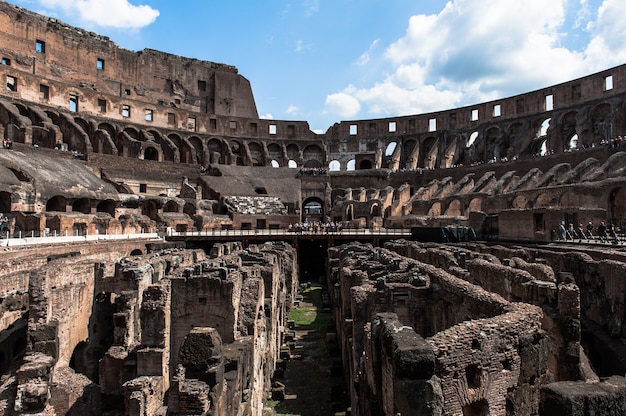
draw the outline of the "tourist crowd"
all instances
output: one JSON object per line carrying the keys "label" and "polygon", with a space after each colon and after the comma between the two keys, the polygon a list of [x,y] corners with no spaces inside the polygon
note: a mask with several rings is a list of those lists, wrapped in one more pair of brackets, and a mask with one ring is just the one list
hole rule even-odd
{"label": "tourist crowd", "polygon": [[320,167],[304,168],[304,167],[300,169],[299,173],[301,176],[305,176],[305,175],[309,176],[326,175],[327,173],[327,169]]}
{"label": "tourist crowd", "polygon": [[306,221],[301,223],[289,224],[288,229],[289,232],[301,233],[305,232],[314,233],[333,233],[341,231],[343,228],[343,223],[339,222],[330,222],[312,221],[310,222]]}
{"label": "tourist crowd", "polygon": [[588,242],[595,241],[602,243],[607,243],[620,244],[625,238],[626,226],[626,222],[620,225],[618,225],[602,221],[596,228],[591,220],[585,227],[581,222],[576,228],[571,222],[567,228],[564,221],[559,224],[558,232],[554,230],[555,240],[575,242],[577,239],[579,243],[584,240]]}

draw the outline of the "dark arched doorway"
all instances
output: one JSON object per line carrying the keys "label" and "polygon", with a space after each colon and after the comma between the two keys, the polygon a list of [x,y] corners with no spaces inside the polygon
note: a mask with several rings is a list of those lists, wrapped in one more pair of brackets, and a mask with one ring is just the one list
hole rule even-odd
{"label": "dark arched doorway", "polygon": [[147,147],[144,152],[144,158],[145,160],[149,160],[158,161],[159,157],[158,151],[155,148],[151,147]]}
{"label": "dark arched doorway", "polygon": [[302,220],[311,222],[314,221],[324,221],[324,211],[323,204],[322,200],[316,197],[312,197],[305,200],[303,204]]}

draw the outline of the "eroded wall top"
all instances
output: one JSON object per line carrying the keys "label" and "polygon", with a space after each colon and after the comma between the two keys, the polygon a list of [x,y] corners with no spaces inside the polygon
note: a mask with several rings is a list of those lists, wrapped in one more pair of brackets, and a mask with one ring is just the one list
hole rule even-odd
{"label": "eroded wall top", "polygon": [[107,37],[70,26],[52,18],[48,18],[4,2],[0,2],[0,50],[4,61],[8,60],[12,68],[52,81],[61,81],[77,88],[87,88],[112,96],[120,96],[149,103],[186,109],[193,112],[240,117],[259,118],[249,81],[240,75],[234,66],[187,58],[149,49],[137,52],[130,51],[119,47]]}

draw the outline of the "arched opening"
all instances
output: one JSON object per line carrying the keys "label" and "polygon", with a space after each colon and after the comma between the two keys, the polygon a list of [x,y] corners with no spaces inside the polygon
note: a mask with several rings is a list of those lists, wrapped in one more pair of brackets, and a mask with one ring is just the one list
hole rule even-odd
{"label": "arched opening", "polygon": [[144,215],[148,217],[152,220],[157,220],[158,216],[158,207],[156,202],[152,200],[147,200],[149,201],[144,201],[141,206],[142,211],[142,215]]}
{"label": "arched opening", "polygon": [[523,209],[530,208],[530,204],[526,196],[522,195],[517,195],[511,202],[511,208],[516,209]]}
{"label": "arched opening", "polygon": [[370,210],[370,215],[373,217],[380,217],[381,215],[381,208],[380,204],[376,203],[373,203]]}
{"label": "arched opening", "polygon": [[175,161],[174,151],[175,147],[171,141],[167,138],[163,136],[158,132],[154,130],[150,130],[149,133],[153,137],[155,142],[159,145],[162,153],[162,157],[163,161],[171,161],[171,162]]}
{"label": "arched opening", "polygon": [[123,131],[125,133],[131,138],[138,141],[142,140],[142,136],[138,130],[134,128],[130,127],[126,127]]}
{"label": "arched opening", "polygon": [[86,375],[90,372],[89,367],[87,360],[86,353],[88,346],[87,341],[80,341],[76,346],[73,351],[72,355],[69,362],[69,367],[73,369],[77,373]]}
{"label": "arched opening", "polygon": [[427,215],[432,217],[435,216],[440,216],[441,214],[441,204],[440,202],[437,202],[433,203],[429,210]]}
{"label": "arched opening", "polygon": [[303,208],[302,221],[324,221],[324,214],[323,203],[320,199],[316,197],[306,199],[303,203]]}
{"label": "arched opening", "polygon": [[224,162],[222,148],[222,142],[219,140],[214,138],[209,140],[207,144],[209,155],[209,164],[223,164]]}
{"label": "arched opening", "polygon": [[293,160],[289,160],[288,163],[288,167],[291,168],[298,168],[297,162]]}
{"label": "arched opening", "polygon": [[458,137],[456,136],[449,139],[446,147],[444,151],[443,160],[443,167],[448,168],[453,167],[456,162],[456,153]]}
{"label": "arched opening", "polygon": [[356,161],[353,159],[347,163],[347,170],[350,171],[354,171],[356,166]]}
{"label": "arched opening", "polygon": [[191,164],[195,164],[196,162],[195,155],[191,147],[187,141],[181,139],[179,147],[180,155],[180,162],[182,163]]}
{"label": "arched opening", "polygon": [[543,208],[552,206],[552,200],[551,196],[547,193],[542,193],[536,198],[535,203],[535,207],[539,208]]}
{"label": "arched opening", "polygon": [[384,157],[383,166],[395,171],[399,168],[400,156],[399,158],[400,152],[396,142],[395,142],[390,142],[387,146],[385,150]]}
{"label": "arched opening", "polygon": [[243,166],[244,164],[242,149],[242,147],[240,143],[236,141],[234,141],[230,144],[231,152],[232,156],[237,166]]}
{"label": "arched opening", "polygon": [[402,158],[404,158],[405,168],[410,170],[414,170],[417,168],[417,164],[419,159],[419,147],[417,144],[417,140],[411,139],[404,142],[402,152]]}
{"label": "arched opening", "polygon": [[286,150],[288,159],[293,160],[295,161],[300,160],[300,151],[299,147],[295,144],[291,144],[287,145]]}
{"label": "arched opening", "polygon": [[97,204],[96,211],[98,212],[102,212],[107,213],[113,217],[115,217],[115,211],[116,205],[115,201],[111,200],[106,200]]}
{"label": "arched opening", "polygon": [[264,166],[264,156],[263,147],[259,143],[255,142],[250,142],[252,143],[248,143],[248,147],[250,156],[250,161],[252,166]]}
{"label": "arched opening", "polygon": [[488,161],[495,162],[500,161],[502,157],[506,156],[508,146],[508,142],[505,137],[502,136],[499,127],[492,127],[485,131],[484,135],[487,148],[486,149],[486,160]]}
{"label": "arched opening", "polygon": [[196,136],[188,137],[188,142],[190,143],[193,160],[193,162],[201,165],[205,165],[206,160],[205,159],[203,151],[203,147],[202,142],[200,138]]}
{"label": "arched opening", "polygon": [[439,140],[434,137],[427,137],[423,142],[423,159],[420,165],[426,169],[432,169],[436,168],[438,152],[439,152]]}
{"label": "arched opening", "polygon": [[310,145],[305,147],[303,151],[304,167],[321,167],[324,162],[324,154],[323,150],[320,146],[316,145]]}
{"label": "arched opening", "polygon": [[275,168],[279,168],[280,166],[279,162],[275,159],[271,161],[271,166]]}
{"label": "arched opening", "polygon": [[612,113],[610,104],[604,103],[594,108],[591,113],[591,120],[593,131],[593,141],[597,143],[601,143],[606,140],[610,140],[613,136]]}
{"label": "arched opening", "polygon": [[84,214],[89,214],[91,211],[91,204],[90,200],[86,198],[82,198],[75,201],[72,205],[72,211],[75,212],[80,212]]}
{"label": "arched opening", "polygon": [[195,216],[196,212],[196,208],[193,204],[189,203],[186,203],[183,208],[183,213],[187,215],[192,218]]}
{"label": "arched opening", "polygon": [[473,146],[479,135],[480,134],[476,131],[472,133],[469,138],[466,145],[466,148],[470,148]]}
{"label": "arched opening", "polygon": [[267,145],[268,157],[269,155],[270,160],[275,161],[280,165],[280,163],[284,161],[283,152],[282,154],[281,146],[275,143],[271,143]]}
{"label": "arched opening", "polygon": [[479,198],[475,198],[470,201],[470,203],[468,207],[468,213],[475,212],[481,212],[482,210],[482,200]]}
{"label": "arched opening", "polygon": [[67,206],[65,197],[61,196],[55,196],[53,197],[47,201],[46,206],[46,211],[49,212],[53,211],[58,212],[66,212]]}
{"label": "arched opening", "polygon": [[551,118],[548,118],[543,121],[537,134],[537,137],[543,137],[548,135],[548,130],[550,126],[550,124]]}
{"label": "arched opening", "polygon": [[314,159],[309,159],[308,161],[307,159],[303,166],[305,168],[321,168],[322,165],[321,164],[318,160]]}
{"label": "arched opening", "polygon": [[447,209],[445,215],[454,216],[461,216],[463,215],[462,210],[462,205],[460,201],[458,200],[452,200],[449,205]]}
{"label": "arched opening", "polygon": [[174,201],[169,200],[163,207],[163,212],[177,213],[179,211],[179,207],[177,203]]}
{"label": "arched opening", "polygon": [[329,171],[340,171],[341,165],[339,161],[335,160],[334,160],[329,163]]}
{"label": "arched opening", "polygon": [[[578,140],[578,136],[576,130],[577,121],[576,121],[578,113],[575,111],[570,111],[561,117],[560,122],[560,137],[563,141],[563,150],[568,151],[573,150],[577,148]],[[574,139],[575,137],[575,143],[573,143]]]}
{"label": "arched opening", "polygon": [[559,202],[559,206],[564,207],[573,207],[577,206],[577,202],[578,198],[576,198],[575,193],[570,191],[568,191],[563,194],[560,198]]}
{"label": "arched opening", "polygon": [[134,249],[130,252],[130,256],[142,256],[143,254],[142,250],[137,248],[138,249]]}
{"label": "arched opening", "polygon": [[149,160],[158,161],[159,159],[159,155],[157,150],[153,147],[147,147],[144,152],[144,158],[145,160]]}

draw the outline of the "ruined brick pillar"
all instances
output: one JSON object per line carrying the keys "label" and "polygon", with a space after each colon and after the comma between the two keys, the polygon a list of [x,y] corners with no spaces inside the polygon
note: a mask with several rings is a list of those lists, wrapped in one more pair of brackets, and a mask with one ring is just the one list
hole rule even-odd
{"label": "ruined brick pillar", "polygon": [[366,357],[366,371],[372,373],[377,382],[376,391],[372,391],[372,398],[377,402],[382,414],[391,415],[401,414],[432,415],[443,415],[443,406],[444,400],[439,378],[435,374],[435,355],[430,345],[411,328],[402,324],[394,313],[382,313],[375,316],[372,322],[371,329],[372,357]]}
{"label": "ruined brick pillar", "polygon": [[224,358],[221,338],[216,328],[193,328],[185,338],[180,349],[178,360],[179,366],[177,373],[173,380],[169,395],[168,410],[174,413],[193,415],[202,415],[210,408],[215,408],[214,414],[220,414],[220,405],[225,399],[222,395],[224,383]]}
{"label": "ruined brick pillar", "polygon": [[559,273],[559,280],[564,282],[558,285],[558,308],[559,314],[557,320],[565,344],[560,351],[560,380],[580,380],[585,379],[581,367],[581,343],[580,298],[580,289],[573,281],[573,276],[569,273]]}
{"label": "ruined brick pillar", "polygon": [[170,340],[170,304],[171,300],[169,286],[161,285],[149,286],[144,290],[142,303],[140,311],[141,335],[140,333],[141,346],[137,353],[137,376],[162,376],[164,380],[162,387],[165,392],[169,387],[169,373],[170,351],[168,347]]}

